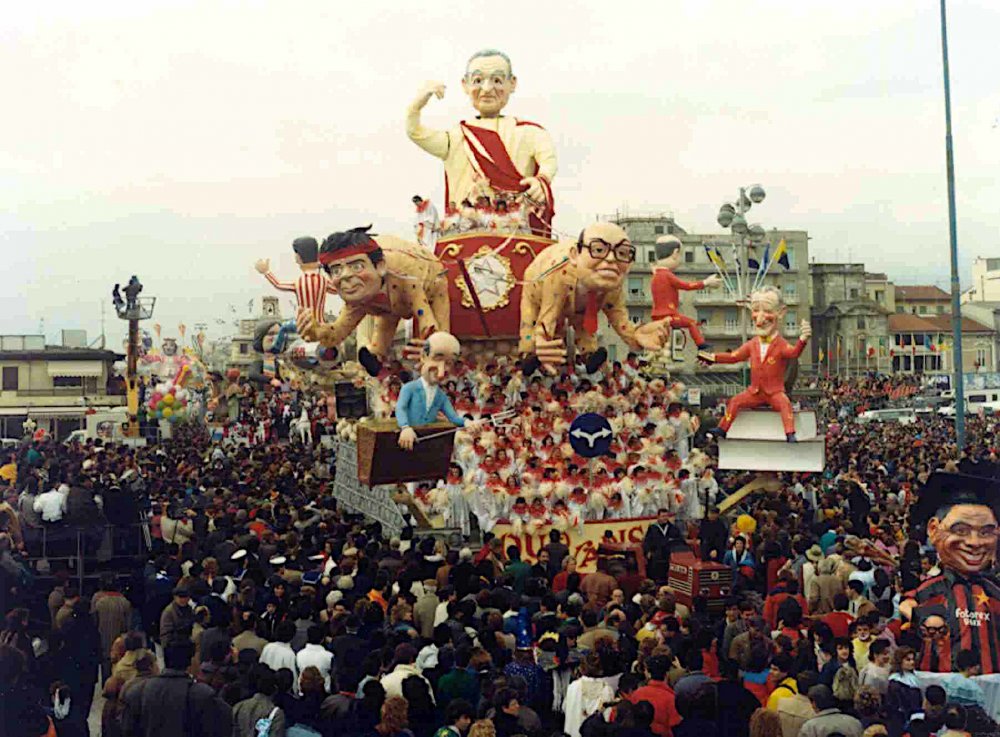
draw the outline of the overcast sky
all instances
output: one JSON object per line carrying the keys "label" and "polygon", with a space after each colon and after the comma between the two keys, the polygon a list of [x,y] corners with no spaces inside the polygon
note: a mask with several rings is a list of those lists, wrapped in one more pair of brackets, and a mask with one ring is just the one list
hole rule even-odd
{"label": "overcast sky", "polygon": [[[0,62],[5,104],[0,120],[0,241],[8,278],[0,300],[0,333],[36,332],[43,317],[50,341],[60,328],[86,328],[92,338],[100,332],[100,306],[114,283],[138,272],[168,336],[178,322],[211,324],[210,337],[232,331],[215,320],[247,312],[247,301],[269,291],[251,264],[267,256],[279,277],[295,277],[290,241],[370,222],[381,232],[412,233],[410,196],[417,191],[442,200],[442,166],[405,138],[404,109],[424,81],[438,79],[449,85],[446,97],[429,103],[423,120],[443,129],[470,112],[459,83],[469,53],[489,45],[509,52],[520,83],[507,112],[545,125],[555,138],[560,163],[555,185],[558,229],[573,233],[596,215],[627,207],[633,211],[670,211],[689,232],[714,232],[716,208],[743,184],[763,182],[769,196],[753,217],[769,227],[809,230],[810,256],[819,261],[859,260],[903,283],[936,283],[947,289],[949,276],[939,6],[931,0],[704,0],[525,2],[160,2],[15,3],[0,24]],[[951,0],[949,22],[962,282],[975,255],[1000,256],[1000,86],[996,82],[1000,2]],[[107,333],[119,341],[122,328],[109,316]]]}

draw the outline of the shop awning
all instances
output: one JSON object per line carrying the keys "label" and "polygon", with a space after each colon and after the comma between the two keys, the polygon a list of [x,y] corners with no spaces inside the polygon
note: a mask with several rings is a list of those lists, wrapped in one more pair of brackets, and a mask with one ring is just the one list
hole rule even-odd
{"label": "shop awning", "polygon": [[53,377],[101,377],[103,373],[103,366],[101,361],[77,361],[69,360],[67,361],[47,361],[48,376]]}
{"label": "shop awning", "polygon": [[88,408],[82,406],[72,407],[61,406],[55,407],[25,407],[4,407],[0,408],[0,416],[19,416],[29,415],[36,418],[78,418],[84,416]]}

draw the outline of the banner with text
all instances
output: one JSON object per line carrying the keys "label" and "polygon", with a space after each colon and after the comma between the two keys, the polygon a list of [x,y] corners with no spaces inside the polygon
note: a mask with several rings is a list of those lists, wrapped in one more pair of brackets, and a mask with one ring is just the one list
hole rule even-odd
{"label": "banner with text", "polygon": [[[598,554],[598,547],[605,538],[605,532],[611,532],[611,537],[605,542],[641,546],[646,530],[654,518],[634,518],[622,520],[606,520],[585,522],[582,534],[576,526],[562,533],[562,542],[566,544],[578,564],[578,572],[585,573],[595,571]],[[538,553],[549,543],[549,533],[552,527],[546,526],[533,533],[523,529],[519,536],[510,524],[500,522],[491,531],[501,540],[504,550],[511,545],[515,545],[520,551],[522,560],[532,564],[536,562]]]}

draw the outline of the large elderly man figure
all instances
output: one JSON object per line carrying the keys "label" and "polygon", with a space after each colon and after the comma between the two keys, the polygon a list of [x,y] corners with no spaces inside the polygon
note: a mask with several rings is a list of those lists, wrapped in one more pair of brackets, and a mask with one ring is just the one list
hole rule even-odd
{"label": "large elderly man figure", "polygon": [[920,635],[923,645],[919,660],[919,669],[940,672],[957,671],[957,654],[964,649],[973,650],[984,675],[1000,673],[1000,584],[995,573],[1000,502],[1000,485],[996,463],[963,461],[957,473],[934,472],[920,492],[918,502],[910,508],[909,523],[911,532],[924,530],[938,557],[941,573],[925,580],[914,590],[903,595],[899,610]]}
{"label": "large elderly man figure", "polygon": [[495,202],[495,193],[524,193],[533,204],[530,224],[534,233],[545,235],[550,234],[554,205],[551,184],[557,170],[556,155],[550,134],[538,124],[501,114],[517,84],[509,57],[496,49],[485,49],[474,54],[468,61],[462,85],[477,115],[446,131],[425,127],[421,121],[421,112],[431,97],[443,98],[446,86],[439,82],[427,82],[407,110],[406,128],[409,138],[427,152],[443,160],[445,165],[445,202],[477,201],[482,194]]}
{"label": "large elderly man figure", "polygon": [[735,351],[727,353],[699,352],[699,359],[707,363],[722,363],[729,364],[750,361],[750,387],[728,401],[724,417],[715,433],[723,438],[738,414],[745,409],[767,405],[779,413],[788,442],[796,442],[795,427],[792,405],[785,391],[784,380],[787,363],[801,355],[812,332],[807,320],[801,321],[799,341],[792,347],[778,332],[787,309],[778,289],[767,285],[750,296],[750,307],[755,336]]}
{"label": "large elderly man figure", "polygon": [[377,376],[389,354],[399,321],[413,318],[416,339],[439,330],[448,330],[450,323],[448,290],[446,271],[438,259],[421,247],[391,236],[372,237],[367,226],[329,235],[320,248],[319,261],[329,276],[332,287],[346,304],[332,324],[319,324],[311,310],[300,309],[297,318],[298,333],[327,347],[336,347],[346,339],[367,314],[375,317],[375,332],[371,346],[362,346],[358,353],[358,360],[370,375]]}
{"label": "large elderly man figure", "polygon": [[423,343],[420,364],[420,377],[403,385],[395,409],[396,418],[401,430],[398,443],[402,449],[412,450],[417,439],[414,427],[434,423],[441,412],[455,425],[471,431],[481,426],[481,421],[466,420],[456,412],[450,400],[440,384],[452,375],[461,350],[459,341],[447,332],[435,332]]}
{"label": "large elderly man figure", "polygon": [[603,311],[611,327],[631,349],[660,350],[669,334],[669,327],[665,320],[637,326],[629,319],[623,292],[624,279],[634,261],[636,252],[624,230],[618,225],[602,222],[586,226],[576,242],[564,241],[547,248],[535,258],[526,270],[521,300],[521,335],[519,350],[523,357],[522,367],[527,376],[540,367],[547,373],[555,374],[558,366],[566,361],[566,323],[574,327],[576,348],[586,354],[586,370],[594,373],[607,359],[607,350],[597,344],[598,314]]}

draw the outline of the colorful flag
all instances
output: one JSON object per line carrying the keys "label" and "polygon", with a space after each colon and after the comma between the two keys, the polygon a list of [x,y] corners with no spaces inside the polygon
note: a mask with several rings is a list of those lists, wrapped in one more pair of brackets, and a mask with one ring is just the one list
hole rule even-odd
{"label": "colorful flag", "polygon": [[841,338],[838,334],[836,342],[837,355],[838,357],[843,355],[841,342]]}
{"label": "colorful flag", "polygon": [[869,358],[874,357],[876,352],[874,347],[869,346],[871,347],[868,347],[867,354]]}
{"label": "colorful flag", "polygon": [[820,348],[818,355],[818,359],[821,364],[824,360],[824,351]]}
{"label": "colorful flag", "polygon": [[786,270],[790,268],[790,263],[788,255],[786,240],[782,238],[775,252],[773,260],[780,264]]}

